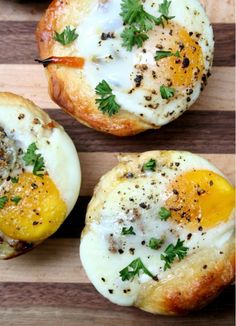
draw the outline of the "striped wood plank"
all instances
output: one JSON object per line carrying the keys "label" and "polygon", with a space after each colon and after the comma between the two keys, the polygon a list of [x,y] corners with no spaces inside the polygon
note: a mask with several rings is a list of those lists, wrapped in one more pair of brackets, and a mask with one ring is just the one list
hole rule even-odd
{"label": "striped wood plank", "polygon": [[[42,108],[59,108],[49,97],[47,89],[47,82],[43,67],[36,65],[24,64],[26,65],[14,64],[0,64],[0,76],[4,77],[0,81],[0,91],[10,91],[30,99],[36,103]],[[209,80],[208,85],[199,99],[196,104],[191,107],[191,110],[222,111],[234,111],[235,106],[234,99],[234,89],[235,67],[213,67],[212,76]]]}
{"label": "striped wood plank", "polygon": [[234,325],[234,291],[233,287],[226,289],[216,300],[203,310],[189,315],[176,318],[163,316],[156,316],[131,308],[114,305],[96,293],[95,289],[89,284],[71,284],[65,283],[61,284],[49,283],[4,283],[0,285],[1,299],[0,313],[1,319],[1,324],[9,326],[42,326],[53,326],[57,325],[64,326],[84,326],[99,325],[106,326],[117,325],[128,326],[133,325],[148,326],[152,325],[165,326],[176,326],[190,325],[205,326],[212,322],[213,326],[230,326]]}
{"label": "striped wood plank", "polygon": [[[18,63],[23,64],[30,64],[34,63],[34,59],[38,57],[38,54],[35,39],[35,30],[37,22],[33,21],[20,22],[16,21],[8,22],[4,21],[0,21],[0,30],[4,31],[0,36],[1,47],[0,48],[0,64],[6,63],[10,64],[14,64]],[[224,23],[220,24],[213,24],[216,44],[215,50],[214,65],[217,66],[234,66],[235,58],[234,45],[235,31],[234,24],[227,24]]]}
{"label": "striped wood plank", "polygon": [[71,117],[60,110],[54,109],[52,110],[47,110],[51,117],[63,125],[65,129],[71,137],[75,144],[79,152],[140,152],[150,150],[163,149],[186,150],[197,152],[207,153],[230,154],[234,153],[234,111],[188,111],[175,121],[163,127],[159,130],[151,130],[133,137],[118,138],[114,136],[101,133],[81,125]]}
{"label": "striped wood plank", "polygon": [[[16,0],[0,0],[0,21],[26,21],[39,20],[45,9],[50,2],[50,0],[38,1],[22,1],[20,2]],[[234,0],[200,0],[206,10],[211,22],[216,23],[234,23],[235,16],[234,14],[235,8],[235,4]]]}

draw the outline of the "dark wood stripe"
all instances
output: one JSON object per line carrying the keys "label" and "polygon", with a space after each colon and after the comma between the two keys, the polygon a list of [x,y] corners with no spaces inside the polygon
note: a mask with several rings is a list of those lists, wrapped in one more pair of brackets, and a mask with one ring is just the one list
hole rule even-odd
{"label": "dark wood stripe", "polygon": [[[218,298],[204,309],[186,316],[175,318],[176,317],[155,316],[131,307],[123,307],[112,304],[100,295],[99,295],[91,284],[72,284],[50,283],[0,283],[1,302],[0,309],[1,322],[4,324],[5,319],[11,321],[11,325],[19,325],[19,323],[28,320],[31,325],[43,325],[47,321],[52,321],[52,316],[57,317],[60,325],[93,325],[127,325],[135,324],[147,326],[154,325],[164,326],[185,325],[208,325],[212,320],[214,326],[234,326],[234,287],[231,286],[224,290]],[[41,314],[41,309],[45,311]]]}
{"label": "dark wood stripe", "polygon": [[[33,64],[35,59],[38,55],[35,39],[35,30],[37,22],[33,21],[18,22],[16,21],[0,21],[0,30],[2,31],[0,37],[0,64],[6,63],[7,64]],[[231,23],[231,24],[218,23],[213,25],[215,34],[216,45],[214,65],[217,66],[234,66],[235,62],[234,39],[235,41],[235,25]]]}
{"label": "dark wood stripe", "polygon": [[230,154],[234,153],[234,111],[188,111],[175,121],[163,127],[159,130],[154,130],[143,133],[133,137],[120,138],[95,131],[80,124],[74,119],[60,110],[52,109],[54,110],[47,110],[51,117],[64,126],[66,130],[73,140],[79,152],[141,152],[150,150],[163,149],[187,150],[199,153],[219,153]]}
{"label": "dark wood stripe", "polygon": [[55,238],[79,238],[84,227],[84,224],[86,212],[88,204],[91,199],[91,197],[87,196],[80,196],[75,206],[70,214],[67,218],[66,220],[59,229],[52,237]]}

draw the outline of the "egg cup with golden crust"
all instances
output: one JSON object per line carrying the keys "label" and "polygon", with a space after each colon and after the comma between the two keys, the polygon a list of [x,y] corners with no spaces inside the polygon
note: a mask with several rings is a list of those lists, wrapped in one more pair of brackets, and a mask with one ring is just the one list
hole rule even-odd
{"label": "egg cup with golden crust", "polygon": [[55,232],[64,221],[74,206],[79,194],[81,175],[77,152],[72,141],[61,126],[49,117],[49,115],[38,107],[32,102],[20,96],[10,93],[0,93],[0,220],[0,259],[8,259],[22,254],[32,249]]}
{"label": "egg cup with golden crust", "polygon": [[[134,47],[132,53],[123,48],[120,38],[123,26],[121,20],[118,27],[111,27],[107,34],[98,23],[104,20],[91,16],[95,7],[102,11],[104,7],[104,19],[110,18],[110,12],[106,11],[109,5],[116,6],[115,1],[61,0],[53,0],[37,27],[36,36],[41,59],[53,58],[62,62],[58,63],[54,60],[45,62],[51,98],[64,110],[82,123],[97,130],[119,136],[127,136],[134,135],[149,129],[157,129],[178,117],[195,102],[206,83],[212,65],[214,45],[212,28],[198,0],[189,1],[190,8],[188,12],[184,6],[184,1],[181,5],[187,16],[191,16],[193,20],[198,20],[199,27],[197,29],[195,23],[186,29],[181,28],[181,24],[191,20],[176,16],[176,22],[170,20],[165,26],[166,35],[163,41],[162,32],[162,26],[155,26],[149,34],[149,40],[145,42],[141,49]],[[118,94],[121,86],[120,97],[116,95],[120,109],[118,113],[111,115],[101,112],[96,102],[97,96],[95,90],[97,84],[108,78]],[[107,58],[116,60],[115,52],[120,52],[125,59],[121,63],[130,62],[128,68],[120,66],[120,60],[114,65],[101,72],[101,78],[97,80],[99,62],[105,60],[104,68]],[[78,35],[76,40],[67,45],[63,45],[55,40],[55,33],[61,33],[68,27],[75,28]],[[101,59],[96,49],[102,49],[103,45],[114,40],[118,43],[114,46],[116,51],[109,55],[105,50],[107,57]],[[171,44],[175,44],[173,50],[175,55],[155,62],[154,58],[156,50],[165,50],[171,48]],[[171,98],[160,96],[160,87],[163,83],[170,87],[176,87],[176,94]],[[111,19],[120,19],[120,7],[111,10]],[[73,58],[83,57],[84,63],[80,62],[80,68],[73,64]],[[86,52],[92,42],[98,44],[94,51]],[[157,0],[155,4],[154,13],[158,17],[158,7],[162,1]],[[173,8],[180,5],[178,0],[173,0],[171,4]],[[114,78],[109,76],[116,69],[120,70]],[[94,29],[91,34],[85,35],[92,25]],[[128,71],[131,66],[132,70],[130,76]],[[131,79],[127,87],[127,78]],[[88,17],[88,22],[83,25]],[[193,13],[198,11],[199,15]],[[92,66],[87,69],[88,64]],[[110,49],[113,49],[112,42]]]}
{"label": "egg cup with golden crust", "polygon": [[[80,254],[82,263],[89,278],[100,293],[116,304],[128,306],[132,305],[154,314],[179,315],[202,308],[218,295],[222,290],[234,280],[234,212],[234,189],[217,169],[211,164],[199,156],[185,152],[152,151],[137,155],[124,155],[117,166],[103,176],[95,189],[94,194],[87,211],[85,228],[82,235]],[[184,246],[188,248],[185,257],[173,260],[163,269],[167,248],[170,243],[175,244],[176,238],[184,240]],[[230,203],[229,216],[224,216],[224,200],[220,204],[218,221],[212,219],[218,213],[212,215],[211,206],[212,200],[216,202],[217,194],[221,196],[223,187],[224,196]],[[184,203],[184,196],[186,190],[190,190],[186,184],[190,185],[194,191],[186,204],[190,210],[176,205],[180,202]],[[158,205],[167,207],[171,213],[167,219],[158,217]],[[196,209],[199,195],[199,201],[202,211],[202,217],[191,215]],[[132,261],[137,263],[137,256],[147,268],[138,271],[138,264],[128,264]],[[160,242],[153,236],[163,241],[155,249],[149,239]],[[209,214],[204,216],[205,203]],[[178,196],[178,203],[174,202],[173,197]],[[193,185],[198,182],[198,191]],[[185,221],[184,212],[189,214]],[[191,172],[191,179],[186,181]],[[171,182],[177,177],[178,182]],[[210,179],[210,187],[206,186]],[[198,179],[193,181],[196,174]],[[204,185],[204,190],[199,188]],[[223,184],[227,185],[225,189]]]}

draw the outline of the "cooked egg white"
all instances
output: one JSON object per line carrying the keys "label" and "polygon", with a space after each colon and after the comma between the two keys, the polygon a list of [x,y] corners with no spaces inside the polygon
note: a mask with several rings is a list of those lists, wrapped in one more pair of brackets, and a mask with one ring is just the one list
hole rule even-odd
{"label": "cooked egg white", "polygon": [[[3,200],[6,196],[6,201],[0,209],[0,235],[1,241],[4,240],[5,244],[0,244],[0,252],[7,243],[11,246],[11,241],[15,242],[19,241],[29,243],[33,243],[41,241],[55,232],[72,209],[78,197],[81,179],[79,159],[74,144],[62,127],[58,125],[55,121],[51,120],[49,116],[30,102],[26,102],[21,98],[11,94],[0,93],[0,148],[1,152],[0,167],[1,174],[0,185],[0,196]],[[32,143],[37,147],[36,153],[41,155],[45,166],[43,176],[38,176],[33,173],[33,164],[27,165],[23,157]],[[6,247],[2,254],[3,258],[6,253]]]}
{"label": "cooked egg white", "polygon": [[[123,21],[120,15],[121,9],[121,1],[110,0],[97,2],[92,1],[86,14],[77,28],[78,37],[76,41],[78,55],[86,59],[83,72],[93,89],[103,80],[107,81],[116,97],[116,101],[120,104],[122,109],[134,114],[155,126],[161,126],[175,119],[194,103],[205,85],[212,64],[214,47],[213,31],[205,12],[198,0],[171,0],[169,15],[175,18],[165,23],[165,27],[159,26],[148,32],[149,38],[139,50],[135,45],[130,53],[123,47],[120,35],[124,28]],[[156,17],[161,16],[158,12],[159,6],[163,1],[159,0],[153,1],[149,0],[142,3],[145,10]],[[169,57],[156,61],[154,58],[157,51],[179,51],[181,58]],[[161,98],[160,89],[161,85],[170,86],[176,90],[175,96],[168,100]]]}
{"label": "cooked egg white", "polygon": [[[199,156],[186,152],[150,152],[142,154],[124,157],[118,166],[102,178],[96,190],[87,212],[86,225],[81,242],[80,253],[82,263],[88,276],[99,292],[113,302],[122,305],[134,305],[142,285],[152,279],[142,271],[131,280],[122,281],[120,271],[139,258],[151,274],[160,281],[168,278],[170,274],[180,262],[176,258],[170,268],[165,271],[164,266],[165,262],[161,259],[161,255],[170,244],[176,245],[178,239],[184,242],[184,246],[188,248],[186,259],[195,255],[201,255],[201,251],[210,247],[216,249],[219,255],[224,245],[231,241],[234,233],[234,189],[221,172],[209,162]],[[151,238],[160,239],[164,242],[158,249],[149,248],[149,242]],[[155,171],[144,171],[143,165],[153,158],[156,163]],[[172,214],[167,220],[161,220],[159,213],[163,207]],[[135,234],[123,235],[122,231],[124,227],[128,230],[131,226]]]}

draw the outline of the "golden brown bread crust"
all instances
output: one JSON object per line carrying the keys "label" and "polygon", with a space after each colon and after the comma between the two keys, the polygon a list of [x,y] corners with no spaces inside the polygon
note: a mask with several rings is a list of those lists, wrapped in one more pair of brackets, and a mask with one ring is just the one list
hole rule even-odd
{"label": "golden brown bread crust", "polygon": [[[234,239],[230,238],[223,248],[212,247],[203,249],[199,252],[187,257],[176,265],[171,270],[167,270],[163,279],[157,282],[152,280],[142,284],[139,290],[138,296],[134,304],[138,308],[155,314],[172,315],[182,315],[194,310],[198,310],[202,308],[217,296],[223,289],[234,281],[235,273],[235,248]],[[160,162],[170,162],[171,151],[153,151],[140,154],[133,154],[120,156],[118,165],[102,177],[95,189],[93,197],[87,209],[86,224],[82,234],[82,239],[90,230],[92,223],[95,221],[99,223],[101,216],[100,212],[111,188],[122,182],[123,176],[129,172],[131,172],[135,175],[139,170],[141,166],[151,158],[155,159]]]}
{"label": "golden brown bread crust", "polygon": [[217,250],[212,248],[201,251],[201,255],[196,255],[193,257],[187,258],[179,264],[168,278],[157,283],[152,281],[144,284],[141,288],[135,305],[144,310],[153,313],[158,313],[172,315],[180,315],[185,314],[193,310],[197,310],[202,308],[218,295],[225,287],[233,282],[235,273],[235,262],[234,243],[228,243],[222,250],[222,254]]}
{"label": "golden brown bread crust", "polygon": [[[54,65],[50,65],[46,67],[49,85],[49,92],[52,99],[64,110],[82,123],[97,130],[113,134],[117,136],[128,136],[136,134],[149,129],[156,129],[159,127],[146,122],[140,118],[122,110],[114,116],[110,117],[105,115],[97,109],[95,102],[95,96],[90,96],[95,92],[89,86],[80,72],[76,69]],[[54,31],[58,30],[67,25],[77,25],[81,15],[86,14],[86,0],[79,1],[69,0],[65,1],[61,0],[54,0],[51,4],[39,23],[37,28],[36,35],[40,56],[43,59],[55,55],[73,55],[75,50],[72,44],[61,51],[60,47],[53,39]],[[84,87],[81,89],[81,84]]]}

